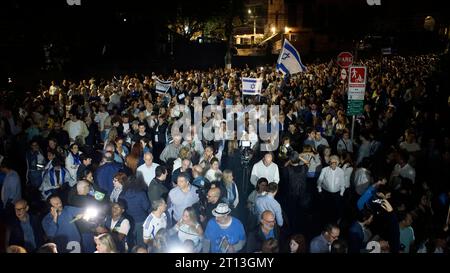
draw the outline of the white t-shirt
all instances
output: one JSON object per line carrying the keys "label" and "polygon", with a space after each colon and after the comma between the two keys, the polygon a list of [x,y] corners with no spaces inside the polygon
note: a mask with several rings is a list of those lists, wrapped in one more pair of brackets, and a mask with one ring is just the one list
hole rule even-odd
{"label": "white t-shirt", "polygon": [[143,239],[146,240],[153,239],[154,237],[160,229],[168,227],[167,226],[167,217],[166,213],[163,213],[160,218],[158,218],[152,213],[150,213],[148,217],[146,219],[143,225]]}
{"label": "white t-shirt", "polygon": [[157,167],[160,165],[154,162],[153,162],[150,168],[145,163],[138,167],[137,170],[139,172],[143,175],[145,182],[147,185],[148,186],[155,176],[155,171]]}
{"label": "white t-shirt", "polygon": [[[121,226],[116,227],[115,231],[122,234],[127,235],[130,229],[130,222],[127,220],[129,219],[123,219],[120,225]],[[116,221],[112,219],[111,220],[111,224],[109,228],[111,229],[109,230],[113,230],[115,226],[118,221],[118,220]]]}
{"label": "white t-shirt", "polygon": [[106,112],[100,112],[96,114],[95,117],[94,121],[99,124],[99,130],[102,131],[104,130],[105,122],[106,118],[110,115]]}
{"label": "white t-shirt", "polygon": [[81,135],[82,126],[82,122],[81,120],[77,120],[77,122],[74,122],[70,120],[69,122],[68,120],[68,130],[69,138],[74,139],[76,139],[77,136]]}
{"label": "white t-shirt", "polygon": [[[189,225],[185,224],[183,224],[178,227],[177,226],[173,227],[179,232],[177,233],[179,241],[183,243],[187,240],[191,240],[194,244],[195,252],[199,252],[201,247],[202,247],[201,240],[202,242],[202,235],[198,234],[196,230],[192,229]],[[197,223],[196,228],[201,224]]]}

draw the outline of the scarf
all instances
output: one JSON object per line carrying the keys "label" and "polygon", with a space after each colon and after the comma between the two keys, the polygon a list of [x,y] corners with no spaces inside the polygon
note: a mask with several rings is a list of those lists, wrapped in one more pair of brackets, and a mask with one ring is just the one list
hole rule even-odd
{"label": "scarf", "polygon": [[[55,169],[53,168],[51,168],[49,172],[50,182],[52,186],[56,186],[55,173]],[[61,186],[64,182],[65,176],[65,172],[64,168],[61,168],[60,173],[60,184]]]}
{"label": "scarf", "polygon": [[74,153],[70,152],[73,158],[73,164],[76,165],[81,165],[81,162],[80,157],[78,153],[76,154],[72,154]]}

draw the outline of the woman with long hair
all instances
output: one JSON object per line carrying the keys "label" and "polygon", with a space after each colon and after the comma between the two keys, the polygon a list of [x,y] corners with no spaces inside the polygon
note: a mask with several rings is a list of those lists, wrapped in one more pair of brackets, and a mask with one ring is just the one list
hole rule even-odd
{"label": "woman with long hair", "polygon": [[289,253],[306,253],[306,242],[304,236],[301,234],[295,234],[291,236],[290,235],[289,244]]}
{"label": "woman with long hair", "polygon": [[95,253],[118,253],[117,249],[112,236],[108,233],[103,233],[98,236],[94,237],[96,244],[96,249]]}
{"label": "woman with long hair", "polygon": [[114,174],[113,182],[113,186],[114,186],[112,193],[111,191],[110,200],[112,202],[117,202],[122,191],[123,191],[123,187],[126,182],[127,178],[127,176],[126,174],[122,172],[118,172],[115,176]]}
{"label": "woman with long hair", "polygon": [[118,157],[118,158],[116,156],[114,157],[118,159],[119,163],[124,163],[126,157],[129,153],[129,149],[128,148],[124,143],[124,138],[120,135],[116,137],[114,142],[115,146],[115,152]]}
{"label": "woman with long hair", "polygon": [[70,176],[75,180],[77,176],[77,172],[78,168],[81,164],[79,148],[78,144],[74,143],[69,146],[69,152],[65,160],[65,166],[66,168],[69,172]]}
{"label": "woman with long hair", "polygon": [[171,234],[176,233],[178,239],[180,243],[184,243],[187,240],[191,240],[194,244],[194,252],[198,253],[201,251],[202,247],[203,233],[203,229],[201,225],[198,220],[197,214],[193,207],[187,207],[184,211],[182,217],[174,227],[170,231]]}
{"label": "woman with long hair", "polygon": [[125,161],[125,166],[124,170],[127,175],[135,175],[138,167],[139,165],[139,159],[136,157],[130,154],[126,156]]}
{"label": "woman with long hair", "polygon": [[219,168],[219,160],[215,157],[211,159],[210,163],[211,165],[210,169],[206,172],[205,177],[207,179],[211,182],[216,182],[221,180],[222,178],[222,173],[220,169]]}

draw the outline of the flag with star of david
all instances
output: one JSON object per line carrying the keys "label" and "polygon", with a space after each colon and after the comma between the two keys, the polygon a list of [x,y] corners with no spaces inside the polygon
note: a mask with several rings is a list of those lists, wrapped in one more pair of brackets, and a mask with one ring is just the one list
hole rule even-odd
{"label": "flag with star of david", "polygon": [[242,80],[242,93],[245,95],[259,95],[261,94],[262,84],[262,78],[257,79],[255,78],[247,78],[243,77]]}
{"label": "flag with star of david", "polygon": [[280,53],[277,63],[277,70],[285,75],[287,74],[292,75],[301,72],[305,72],[307,69],[301,61],[300,54],[290,42],[286,38],[284,41],[283,47]]}

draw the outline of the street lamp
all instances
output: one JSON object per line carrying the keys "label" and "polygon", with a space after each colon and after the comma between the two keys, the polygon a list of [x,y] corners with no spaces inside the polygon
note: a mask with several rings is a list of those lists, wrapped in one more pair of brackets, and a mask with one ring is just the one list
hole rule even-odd
{"label": "street lamp", "polygon": [[272,34],[275,34],[276,32],[276,28],[274,25],[272,28],[271,26],[271,30]]}
{"label": "street lamp", "polygon": [[285,26],[284,31],[285,29],[285,33],[288,33],[289,31],[289,27]]}
{"label": "street lamp", "polygon": [[[254,40],[256,39],[256,15],[251,16],[253,17],[253,39],[252,44],[254,44]],[[247,14],[252,15],[252,11],[249,7],[248,12],[249,13]]]}

